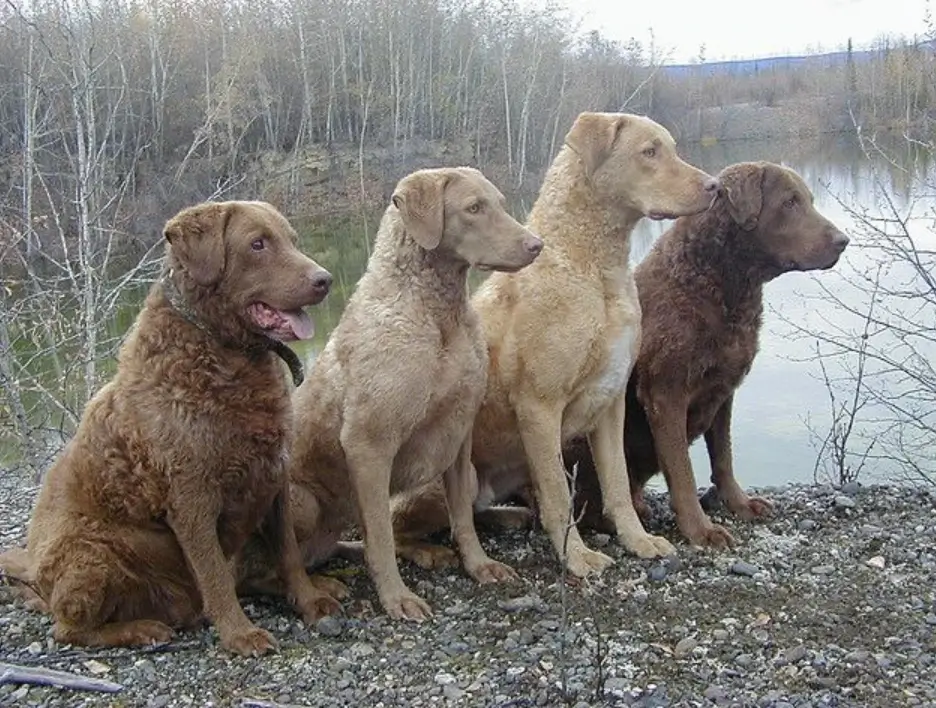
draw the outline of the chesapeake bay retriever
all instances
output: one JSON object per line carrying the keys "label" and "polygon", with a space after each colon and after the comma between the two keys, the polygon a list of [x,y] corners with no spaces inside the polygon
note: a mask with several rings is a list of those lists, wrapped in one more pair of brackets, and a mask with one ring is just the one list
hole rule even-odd
{"label": "chesapeake bay retriever", "polygon": [[302,308],[324,299],[332,277],[298,250],[296,232],[279,212],[264,202],[205,203],[183,210],[166,224],[167,259],[161,280],[155,284],[119,353],[117,375],[88,402],[75,435],[47,475],[29,525],[27,549],[7,553],[0,563],[35,588],[37,604],[51,612],[57,641],[88,645],[136,645],[170,640],[174,628],[192,627],[205,615],[216,625],[224,648],[243,655],[261,654],[276,647],[275,639],[246,618],[235,593],[232,560],[252,532],[261,527],[292,601],[308,620],[332,608],[333,600],[314,588],[304,570],[290,520],[286,459],[293,432],[290,387],[274,351],[299,364],[282,342],[312,335],[313,323]]}
{"label": "chesapeake bay retriever", "polygon": [[[640,344],[640,309],[629,259],[631,230],[641,218],[667,219],[706,210],[716,194],[718,181],[680,159],[669,131],[643,116],[607,113],[584,113],[577,117],[547,174],[527,223],[548,245],[534,264],[515,274],[493,273],[472,299],[480,317],[490,356],[488,389],[473,431],[473,459],[481,485],[476,510],[511,496],[531,479],[542,522],[558,554],[563,555],[570,497],[561,451],[564,443],[585,434],[596,457],[605,510],[623,546],[642,557],[670,554],[674,549],[667,540],[647,534],[633,509],[620,435],[624,422],[626,381]],[[399,503],[394,526],[401,537],[426,533],[445,524],[439,490],[428,489]],[[568,569],[578,577],[601,571],[613,561],[607,555],[590,550],[574,527],[569,529],[566,556]]]}
{"label": "chesapeake bay retriever", "polygon": [[[660,239],[635,271],[642,312],[643,341],[629,385],[624,443],[635,504],[642,506],[641,487],[661,469],[664,473],[681,533],[694,545],[723,547],[734,542],[726,528],[713,523],[700,506],[689,455],[689,444],[701,435],[705,436],[714,487],[729,510],[747,520],[770,512],[769,502],[745,494],[733,473],[730,430],[733,395],[754,363],[762,317],[764,284],[785,272],[832,268],[848,243],[848,238],[814,208],[812,192],[794,171],[776,164],[758,162],[730,165],[718,175],[722,191],[709,211],[680,219]],[[584,443],[568,455],[568,463],[578,461],[584,496],[592,507],[600,500],[594,463]]]}
{"label": "chesapeake bay retriever", "polygon": [[399,181],[380,225],[373,254],[337,326],[307,379],[296,393],[297,435],[290,470],[295,530],[309,566],[333,553],[340,533],[356,519],[363,531],[365,556],[382,604],[391,617],[421,620],[431,613],[428,605],[405,586],[398,569],[390,509],[390,495],[443,478],[451,526],[467,572],[481,583],[515,578],[512,569],[489,558],[479,544],[471,506],[477,494],[477,482],[470,461],[472,425],[487,383],[487,352],[476,315],[468,300],[467,272],[470,266],[488,270],[516,271],[535,261],[543,242],[506,213],[503,195],[477,170],[463,167],[420,170]]}

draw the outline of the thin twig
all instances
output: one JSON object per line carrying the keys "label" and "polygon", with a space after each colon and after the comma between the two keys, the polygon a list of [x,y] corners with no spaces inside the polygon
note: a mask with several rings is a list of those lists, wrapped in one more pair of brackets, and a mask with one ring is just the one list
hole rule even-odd
{"label": "thin twig", "polygon": [[69,672],[38,667],[31,667],[5,663],[0,663],[0,685],[9,684],[20,684],[49,686],[74,690],[105,692],[112,693],[122,691],[124,686],[113,682],[96,678],[83,676]]}

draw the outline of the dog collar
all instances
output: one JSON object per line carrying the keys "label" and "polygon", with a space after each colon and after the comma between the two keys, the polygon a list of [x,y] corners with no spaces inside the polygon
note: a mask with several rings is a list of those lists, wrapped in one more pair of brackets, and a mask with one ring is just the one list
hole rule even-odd
{"label": "dog collar", "polygon": [[[164,268],[160,281],[165,295],[172,308],[187,321],[212,336],[220,339],[215,331],[197,315],[185,299],[173,280],[171,268]],[[258,351],[272,351],[284,361],[289,369],[295,386],[300,386],[304,379],[304,373],[302,364],[297,354],[283,342],[265,336],[266,345],[241,347],[248,353]]]}

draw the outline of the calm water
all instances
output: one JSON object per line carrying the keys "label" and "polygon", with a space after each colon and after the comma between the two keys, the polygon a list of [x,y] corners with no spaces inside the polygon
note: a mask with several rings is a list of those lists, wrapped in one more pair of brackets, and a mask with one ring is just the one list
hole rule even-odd
{"label": "calm water", "polygon": [[[750,375],[735,398],[733,440],[736,473],[744,486],[763,486],[793,481],[812,481],[816,452],[806,421],[824,432],[828,425],[828,398],[815,362],[805,361],[814,350],[814,339],[793,336],[796,330],[783,318],[823,328],[822,316],[837,317],[836,311],[819,300],[817,283],[838,284],[856,267],[861,267],[861,249],[851,247],[835,271],[818,274],[785,274],[766,287],[767,305],[760,352]],[[682,151],[685,157],[713,174],[731,162],[761,159],[784,163],[798,171],[814,191],[818,209],[853,237],[853,244],[861,241],[845,205],[876,209],[873,166],[864,157],[852,138],[826,138],[786,142],[752,142],[686,146]],[[311,342],[300,345],[301,352],[311,359],[321,348],[339,319],[347,299],[364,268],[376,221],[370,218],[368,234],[360,217],[350,216],[340,223],[314,224],[295,219],[305,250],[335,275],[335,287],[324,304],[313,309],[317,333]],[[910,200],[908,173],[918,175],[933,168],[902,147],[891,152],[894,164],[881,159],[872,164],[902,207]],[[644,221],[634,235],[632,257],[637,262],[667,225]],[[692,456],[699,485],[707,483],[709,471],[703,442],[693,445]],[[935,208],[936,200],[932,194],[914,202],[918,211]],[[135,311],[131,301],[120,326],[128,325]],[[529,200],[513,211],[521,218]],[[136,300],[140,292],[127,297]]]}

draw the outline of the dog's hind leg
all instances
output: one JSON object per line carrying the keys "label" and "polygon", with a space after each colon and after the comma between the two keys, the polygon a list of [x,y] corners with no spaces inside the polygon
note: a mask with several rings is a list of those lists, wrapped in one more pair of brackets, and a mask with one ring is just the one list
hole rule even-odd
{"label": "dog's hind leg", "polygon": [[[397,555],[425,569],[443,569],[459,566],[458,554],[449,547],[431,543],[425,540],[427,536],[446,530],[449,526],[449,519],[444,487],[439,479],[435,479],[429,484],[395,495],[392,499],[392,517]],[[345,554],[351,549],[345,548]]]}
{"label": "dog's hind leg", "polygon": [[474,521],[474,503],[478,495],[478,483],[476,470],[471,461],[471,434],[469,433],[460,450],[454,464],[445,473],[444,480],[449,513],[453,535],[459,548],[465,569],[474,579],[481,583],[500,582],[519,579],[514,570],[508,566],[492,559],[487,555],[480,543]]}
{"label": "dog's hind leg", "polygon": [[285,483],[282,492],[275,498],[261,530],[268,547],[278,562],[278,577],[283,582],[286,597],[301,613],[305,622],[311,624],[323,616],[340,612],[341,607],[337,599],[321,589],[321,585],[311,582],[305,571],[301,552],[297,542],[288,495],[288,487]]}
{"label": "dog's hind leg", "polygon": [[623,392],[598,419],[595,429],[588,436],[589,445],[592,451],[596,472],[602,495],[604,516],[608,517],[614,524],[619,543],[642,559],[673,554],[676,550],[667,539],[649,534],[644,528],[635,509],[627,471],[627,465],[620,433],[624,429],[626,399]]}
{"label": "dog's hind leg", "polygon": [[704,434],[712,471],[712,481],[715,485],[719,495],[731,512],[744,520],[752,520],[769,516],[773,508],[768,501],[759,497],[749,497],[739,485],[733,471],[733,466],[730,429],[733,396],[729,396],[717,412],[711,426]]}
{"label": "dog's hind leg", "polygon": [[36,576],[38,586],[54,619],[54,635],[57,641],[90,646],[130,646],[166,642],[174,636],[173,627],[194,626],[201,618],[200,603],[192,585],[181,553],[169,532],[121,528],[100,529],[96,528],[60,540],[53,546],[49,546],[38,565]]}
{"label": "dog's hind leg", "polygon": [[15,585],[16,592],[29,609],[49,613],[47,602],[39,595],[36,588],[31,556],[25,548],[14,548],[0,555],[0,580],[6,580]]}

